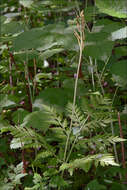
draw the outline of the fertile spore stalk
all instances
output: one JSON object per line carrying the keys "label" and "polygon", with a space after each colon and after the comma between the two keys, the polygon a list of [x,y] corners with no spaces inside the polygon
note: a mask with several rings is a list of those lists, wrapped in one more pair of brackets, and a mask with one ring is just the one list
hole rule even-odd
{"label": "fertile spore stalk", "polygon": [[[75,35],[78,41],[80,53],[79,51],[79,58],[77,70],[75,81],[74,92],[73,101],[72,116],[71,118],[73,118],[74,114],[74,112],[76,101],[77,92],[78,82],[79,75],[81,66],[82,54],[84,47],[85,34],[84,32],[85,24],[84,13],[82,10],[79,16],[77,16],[77,30],[74,31],[74,35]],[[67,162],[68,160],[67,152],[69,148],[69,143],[70,137],[72,130],[72,119],[71,119],[69,131],[67,138],[66,145],[65,144],[64,158],[64,162]],[[69,154],[70,156],[70,153]]]}

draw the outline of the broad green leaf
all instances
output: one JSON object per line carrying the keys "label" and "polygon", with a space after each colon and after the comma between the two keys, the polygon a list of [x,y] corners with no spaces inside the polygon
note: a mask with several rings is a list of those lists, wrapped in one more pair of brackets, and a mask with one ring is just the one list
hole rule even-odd
{"label": "broad green leaf", "polygon": [[41,82],[40,78],[41,79],[52,79],[52,73],[37,73],[39,74],[35,75],[35,79],[33,79],[37,82]]}
{"label": "broad green leaf", "polygon": [[1,30],[1,35],[6,34],[13,34],[18,33],[24,31],[25,27],[25,25],[21,23],[14,21],[12,21],[8,23],[2,25]]}
{"label": "broad green leaf", "polygon": [[26,50],[28,51],[23,51],[15,52],[14,54],[15,60],[19,60],[17,61],[21,60],[19,61],[23,62],[27,60],[29,60],[29,61],[34,59],[35,57],[37,61],[38,57],[39,59],[39,52],[35,50]]}
{"label": "broad green leaf", "polygon": [[[65,88],[68,92],[71,91],[69,92],[73,94],[75,82],[75,79],[73,78],[69,79],[65,79],[63,82],[63,88]],[[86,92],[86,87],[85,89],[83,80],[79,79],[78,81],[77,96],[77,100],[79,96],[81,97],[82,95],[83,97]]]}
{"label": "broad green leaf", "polygon": [[23,6],[29,8],[30,8],[33,3],[33,0],[20,0],[19,3]]}
{"label": "broad green leaf", "polygon": [[12,49],[16,51],[23,50],[31,49],[33,48],[35,49],[41,47],[41,51],[52,47],[53,45],[54,47],[53,36],[49,36],[49,32],[45,31],[41,28],[34,28],[36,29],[32,29],[28,31],[26,31],[22,33],[18,36],[17,37],[14,41],[13,43],[13,47]]}
{"label": "broad green leaf", "polygon": [[92,29],[92,32],[95,33],[100,32],[104,33],[108,33],[110,36],[112,32],[116,31],[125,26],[125,24],[121,22],[115,22],[106,18],[102,19],[97,20]]}
{"label": "broad green leaf", "polygon": [[50,187],[53,187],[54,188],[67,186],[69,184],[59,175],[55,175],[57,176],[53,176],[50,181]]}
{"label": "broad green leaf", "polygon": [[116,31],[111,34],[111,38],[114,42],[114,40],[127,38],[127,26],[125,27],[120,29]]}
{"label": "broad green leaf", "polygon": [[127,62],[123,60],[124,61],[119,61],[115,63],[114,62],[111,66],[111,72],[113,76],[113,78],[116,82],[118,85],[123,86],[127,85]]}
{"label": "broad green leaf", "polygon": [[0,26],[2,26],[3,25],[7,18],[6,17],[1,15],[0,18]]}
{"label": "broad green leaf", "polygon": [[100,12],[102,12],[109,15],[120,18],[127,18],[127,1],[125,0],[96,0],[95,2],[97,7],[99,8]]}
{"label": "broad green leaf", "polygon": [[5,17],[10,18],[16,17],[21,15],[21,13],[20,12],[17,12],[13,13],[8,13],[3,16],[7,16]]}
{"label": "broad green leaf", "polygon": [[43,60],[44,60],[54,55],[55,54],[62,52],[64,49],[60,48],[58,49],[46,50],[46,51],[40,54],[40,58]]}
{"label": "broad green leaf", "polygon": [[112,52],[112,47],[113,49],[114,42],[113,42],[109,40],[108,39],[108,34],[104,32],[101,32],[97,33],[87,33],[86,36],[86,40],[85,44],[84,53],[86,56],[91,56],[91,57],[105,61],[109,58]]}
{"label": "broad green leaf", "polygon": [[68,102],[68,101],[72,101],[72,94],[69,93],[67,89],[53,88],[48,88],[44,90],[43,90],[36,99],[33,105],[33,108],[39,108],[40,110],[40,105],[46,104],[51,106],[52,108],[53,106],[60,111],[64,111],[64,109],[66,106]]}
{"label": "broad green leaf", "polygon": [[8,108],[16,105],[16,104],[9,95],[1,94],[0,95],[0,112],[2,108]]}
{"label": "broad green leaf", "polygon": [[43,1],[35,3],[32,6],[32,8],[40,12],[41,13],[46,14],[50,12],[54,12],[52,13],[59,12],[66,12],[71,10],[75,8],[76,8],[79,3],[76,0],[76,2],[74,1],[70,2],[72,1],[60,0],[51,0],[49,1]]}
{"label": "broad green leaf", "polygon": [[92,164],[92,161],[89,160],[82,165],[79,167],[82,169],[87,173],[90,169]]}
{"label": "broad green leaf", "polygon": [[86,7],[84,11],[85,13],[85,21],[88,22],[93,21],[98,12],[97,8],[94,6],[90,6]]}
{"label": "broad green leaf", "polygon": [[106,186],[104,185],[99,184],[97,180],[95,180],[97,179],[93,180],[89,183],[88,184],[86,188],[86,190],[107,190]]}
{"label": "broad green leaf", "polygon": [[[17,51],[32,49],[36,49],[39,51],[43,51],[48,49],[54,46],[61,46],[65,48],[65,49],[72,50],[76,51],[79,50],[78,44],[76,39],[74,35],[73,36],[74,27],[70,27],[64,28],[66,27],[62,24],[49,24],[51,25],[47,25],[41,28],[35,28],[28,31],[26,31],[17,36],[13,41],[13,46],[12,50]],[[58,49],[57,49],[53,51],[55,52],[51,52],[51,50],[48,52],[43,54],[43,56],[48,56],[51,54],[57,53]],[[61,51],[62,51],[61,47],[60,50]]]}
{"label": "broad green leaf", "polygon": [[[122,184],[117,182],[113,182],[111,186],[110,190],[126,190],[127,187],[126,184]],[[124,174],[123,173],[123,175],[124,175]]]}
{"label": "broad green leaf", "polygon": [[115,49],[115,55],[118,59],[119,58],[123,56],[126,56],[127,54],[127,46],[121,46],[116,48]]}

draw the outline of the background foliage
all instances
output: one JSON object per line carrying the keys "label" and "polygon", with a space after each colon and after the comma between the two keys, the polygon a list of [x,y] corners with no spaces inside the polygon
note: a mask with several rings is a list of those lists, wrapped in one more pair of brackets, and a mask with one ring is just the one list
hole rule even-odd
{"label": "background foliage", "polygon": [[[113,190],[125,190],[127,187],[126,151],[127,125],[127,28],[127,4],[126,0],[45,0],[11,0],[1,0],[0,7],[1,16],[0,17],[0,106],[0,182],[1,190],[11,190],[15,189],[20,190],[41,190],[45,189],[54,190],[58,189],[91,190],[104,190],[108,189]],[[82,34],[84,32],[84,46],[81,53],[81,47],[79,41]],[[76,98],[76,102],[74,105],[74,93],[77,80]],[[78,75],[76,74],[79,60],[81,63]],[[83,32],[80,26],[81,22],[81,18],[84,22]],[[82,18],[80,13],[83,9]],[[79,58],[82,52],[81,61],[80,59]]]}

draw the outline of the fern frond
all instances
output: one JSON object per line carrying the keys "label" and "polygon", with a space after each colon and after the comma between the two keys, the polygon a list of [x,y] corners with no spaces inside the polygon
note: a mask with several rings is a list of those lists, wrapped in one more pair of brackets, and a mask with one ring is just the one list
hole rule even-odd
{"label": "fern frond", "polygon": [[58,114],[55,108],[54,107],[46,106],[48,105],[43,105],[43,106],[45,113],[46,113],[50,116],[50,120],[52,123],[53,124],[57,125],[63,128],[64,130],[66,128],[68,124],[67,119],[63,119],[62,115]]}
{"label": "fern frond", "polygon": [[53,156],[52,152],[50,151],[42,151],[44,152],[40,152],[39,155],[38,153],[35,159],[35,161],[39,159],[44,159],[48,157]]}
{"label": "fern frond", "polygon": [[[67,106],[67,111],[68,115],[72,121],[73,122],[73,126],[77,126],[76,127],[78,126],[80,128],[84,126],[85,126],[87,115],[84,114],[76,104],[73,108],[72,102],[71,104],[70,102]],[[72,109],[73,111],[74,114],[72,116]]]}
{"label": "fern frond", "polygon": [[60,167],[60,171],[68,170],[71,175],[73,174],[73,171],[77,168],[85,170],[83,171],[88,171],[90,169],[91,163],[95,163],[96,168],[100,162],[101,167],[102,166],[109,166],[107,165],[119,166],[119,164],[115,163],[114,158],[111,154],[95,154],[97,155],[88,156],[84,158],[77,159],[69,163],[63,163]]}
{"label": "fern frond", "polygon": [[96,168],[100,162],[101,167],[102,166],[106,166],[110,165],[114,166],[118,166],[120,165],[116,163],[113,156],[110,154],[106,154],[104,155],[99,155],[99,158],[97,155],[96,159],[97,158],[95,161],[95,162]]}

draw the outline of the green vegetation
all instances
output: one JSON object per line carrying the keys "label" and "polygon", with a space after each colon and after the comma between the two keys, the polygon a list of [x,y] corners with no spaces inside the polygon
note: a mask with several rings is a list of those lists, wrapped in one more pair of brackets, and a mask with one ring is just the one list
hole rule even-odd
{"label": "green vegetation", "polygon": [[123,190],[127,189],[127,169],[126,165],[127,159],[126,145],[127,131],[127,25],[127,0],[20,0],[1,0],[0,9],[1,13],[0,20],[0,121],[0,190]]}

